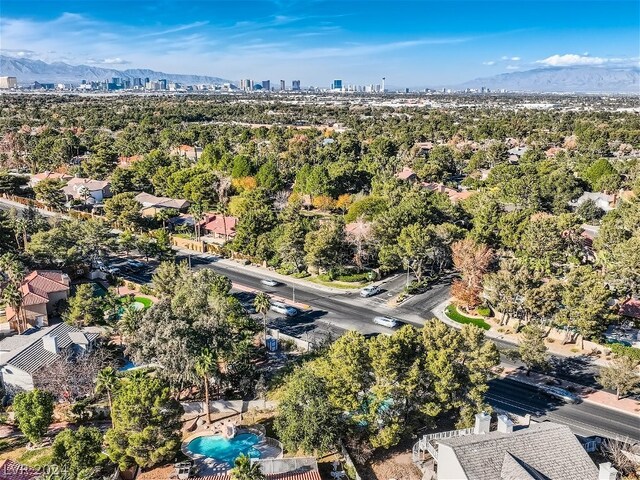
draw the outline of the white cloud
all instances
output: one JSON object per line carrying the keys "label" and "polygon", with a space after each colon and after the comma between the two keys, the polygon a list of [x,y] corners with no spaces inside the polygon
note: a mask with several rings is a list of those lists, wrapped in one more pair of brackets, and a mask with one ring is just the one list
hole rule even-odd
{"label": "white cloud", "polygon": [[93,65],[122,65],[132,63],[119,57],[113,57],[109,58],[100,59],[90,58],[86,60],[86,63]]}
{"label": "white cloud", "polygon": [[520,61],[521,59],[520,57],[516,56],[512,57],[511,56],[511,61]]}
{"label": "white cloud", "polygon": [[620,60],[618,59],[610,59],[599,57],[592,57],[587,55],[569,54],[560,55],[556,54],[544,59],[536,61],[535,63],[551,66],[564,66],[587,65],[601,65],[609,62],[613,60]]}
{"label": "white cloud", "polygon": [[496,62],[494,61],[486,61],[481,63],[484,65],[490,66],[495,65]]}
{"label": "white cloud", "polygon": [[508,70],[516,70],[520,68],[518,65],[507,65],[506,68]]}

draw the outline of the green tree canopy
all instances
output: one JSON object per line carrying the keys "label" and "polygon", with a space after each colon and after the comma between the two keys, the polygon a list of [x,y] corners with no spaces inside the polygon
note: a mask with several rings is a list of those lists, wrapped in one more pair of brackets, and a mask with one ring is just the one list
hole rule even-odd
{"label": "green tree canopy", "polygon": [[111,460],[119,465],[122,470],[134,465],[147,468],[173,459],[180,446],[180,420],[183,413],[182,407],[170,394],[169,387],[159,379],[146,376],[131,376],[119,389],[113,401],[113,424],[105,436],[106,451]]}

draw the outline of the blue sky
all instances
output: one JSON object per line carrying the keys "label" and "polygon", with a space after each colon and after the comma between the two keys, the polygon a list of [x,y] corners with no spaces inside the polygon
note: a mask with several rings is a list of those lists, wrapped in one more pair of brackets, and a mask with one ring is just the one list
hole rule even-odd
{"label": "blue sky", "polygon": [[300,79],[303,85],[328,86],[333,78],[356,84],[380,83],[380,77],[387,77],[387,85],[416,86],[454,84],[478,77],[547,66],[592,65],[601,67],[638,64],[640,53],[640,2],[619,0],[599,1],[580,0],[422,1],[343,0],[339,2],[306,0],[241,1],[165,0],[40,1],[2,0],[0,15],[0,46],[3,54],[76,64],[91,64],[116,68],[150,68],[167,72],[215,75],[233,80],[248,78],[259,80]]}

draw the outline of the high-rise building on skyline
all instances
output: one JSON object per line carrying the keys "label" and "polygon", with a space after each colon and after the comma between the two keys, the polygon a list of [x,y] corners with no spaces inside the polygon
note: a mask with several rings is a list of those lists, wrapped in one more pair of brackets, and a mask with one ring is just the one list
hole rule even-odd
{"label": "high-rise building on skyline", "polygon": [[8,76],[4,76],[0,77],[0,89],[12,89],[17,88],[17,79],[16,77]]}
{"label": "high-rise building on skyline", "polygon": [[292,90],[295,91],[300,91],[301,87],[299,86],[301,85],[300,80],[292,80]]}
{"label": "high-rise building on skyline", "polygon": [[286,89],[286,87],[285,80],[280,80],[280,91],[285,91]]}
{"label": "high-rise building on skyline", "polygon": [[161,90],[167,90],[168,83],[166,79],[162,79],[158,80],[158,81]]}
{"label": "high-rise building on skyline", "polygon": [[334,80],[333,81],[331,87],[332,90],[342,90],[342,80],[340,79],[336,79]]}
{"label": "high-rise building on skyline", "polygon": [[270,80],[263,80],[261,84],[262,86],[262,90],[265,91],[270,91],[271,89]]}

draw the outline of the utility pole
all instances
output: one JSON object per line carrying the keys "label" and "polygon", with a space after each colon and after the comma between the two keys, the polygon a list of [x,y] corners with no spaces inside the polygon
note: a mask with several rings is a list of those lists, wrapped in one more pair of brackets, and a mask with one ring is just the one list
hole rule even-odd
{"label": "utility pole", "polygon": [[293,294],[293,300],[294,304],[296,302],[295,297],[295,283],[292,284]]}

